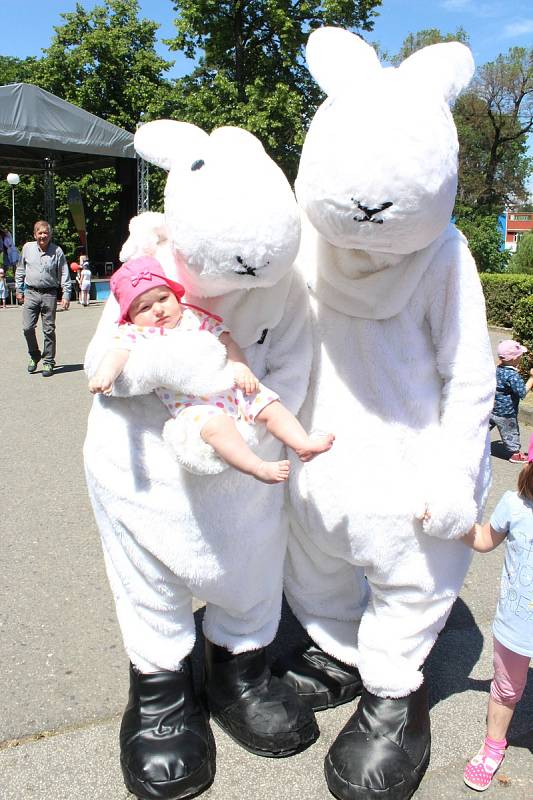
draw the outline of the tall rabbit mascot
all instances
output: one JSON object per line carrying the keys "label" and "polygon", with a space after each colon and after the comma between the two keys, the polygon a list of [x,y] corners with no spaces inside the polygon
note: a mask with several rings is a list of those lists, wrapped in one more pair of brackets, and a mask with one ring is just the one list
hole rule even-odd
{"label": "tall rabbit mascot", "polygon": [[[284,487],[266,485],[229,468],[201,474],[206,454],[199,453],[194,471],[184,470],[162,436],[169,412],[152,390],[164,386],[199,395],[222,391],[232,385],[223,345],[213,336],[201,331],[175,331],[175,335],[137,342],[111,396],[96,395],[90,415],[84,451],[87,480],[124,642],[131,662],[129,701],[121,725],[121,764],[127,788],[140,798],[167,800],[188,797],[209,787],[215,772],[215,747],[207,716],[192,686],[190,655],[195,639],[192,597],[205,601],[205,691],[211,715],[224,730],[246,749],[263,756],[288,756],[310,745],[319,734],[314,716],[292,689],[270,674],[264,650],[275,636],[279,620],[288,523],[283,511]],[[222,316],[258,378],[265,381],[295,413],[305,397],[312,355],[308,295],[304,282],[292,268],[300,240],[299,212],[289,184],[254,136],[237,128],[219,128],[210,135],[190,124],[163,119],[143,125],[135,135],[135,148],[143,158],[168,170],[164,215],[149,212],[133,219],[121,259],[151,253],[163,266],[168,277],[186,287],[186,301]],[[86,370],[91,377],[107,349],[120,312],[117,301],[111,296],[87,353]],[[261,458],[279,460],[281,445],[267,433],[256,445]]]}
{"label": "tall rabbit mascot", "polygon": [[328,430],[333,413],[337,440],[331,451],[308,465],[293,464],[291,487],[292,517],[284,588],[291,607],[310,637],[300,650],[274,667],[316,709],[337,705],[363,692],[356,711],[329,750],[325,773],[331,793],[343,800],[410,797],[419,783],[431,756],[428,699],[421,668],[447,618],[470,564],[470,551],[459,539],[480,516],[490,480],[487,426],[494,390],[494,369],[479,278],[465,239],[450,221],[456,191],[458,142],[449,104],[468,83],[475,69],[469,49],[458,43],[437,44],[416,52],[397,68],[382,68],[373,49],[357,36],[341,29],[323,28],[311,34],[306,51],[309,69],[327,96],[312,121],[303,148],[295,192],[303,213],[302,243],[297,261],[311,291],[314,326],[314,360],[310,389],[300,417],[310,429]]}

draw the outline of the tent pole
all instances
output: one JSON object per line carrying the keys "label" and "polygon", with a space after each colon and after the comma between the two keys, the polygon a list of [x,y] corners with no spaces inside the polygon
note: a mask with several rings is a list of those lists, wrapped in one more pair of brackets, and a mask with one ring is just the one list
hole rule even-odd
{"label": "tent pole", "polygon": [[149,182],[148,178],[149,174],[149,164],[137,154],[137,213],[139,214],[149,210]]}
{"label": "tent pole", "polygon": [[49,157],[45,157],[44,162],[44,213],[46,221],[48,221],[53,228],[56,222],[55,203],[55,193],[53,175],[54,161]]}

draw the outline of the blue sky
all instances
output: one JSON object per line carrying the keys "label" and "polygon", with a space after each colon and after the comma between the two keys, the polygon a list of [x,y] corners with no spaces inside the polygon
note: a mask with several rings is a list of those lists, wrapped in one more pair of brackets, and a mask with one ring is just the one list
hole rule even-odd
{"label": "blue sky", "polygon": [[[490,61],[513,46],[531,46],[533,39],[533,3],[529,0],[383,0],[379,15],[376,19],[374,31],[366,35],[367,40],[379,43],[382,49],[392,54],[398,52],[406,35],[427,28],[437,28],[446,33],[454,33],[460,26],[466,30],[477,65]],[[0,53],[17,57],[40,56],[51,40],[54,26],[62,25],[61,13],[75,10],[76,0],[8,0],[2,0],[2,24],[3,34]],[[193,62],[178,53],[170,53],[160,39],[173,37],[174,27],[172,23],[174,15],[171,0],[140,0],[141,16],[160,23],[158,52],[165,58],[176,62],[167,76],[178,77],[192,70]],[[98,4],[98,0],[77,0],[81,5],[88,10]],[[530,153],[533,158],[533,137],[530,137]],[[533,193],[533,176],[529,185]]]}
{"label": "blue sky", "polygon": [[[444,32],[455,32],[460,25],[468,32],[476,64],[481,64],[493,59],[500,53],[505,53],[512,45],[528,46],[533,42],[533,3],[529,0],[383,0],[374,30],[367,38],[379,42],[383,49],[393,53],[398,51],[406,35],[426,28],[438,28]],[[4,33],[0,50],[1,54],[21,57],[42,55],[41,50],[51,42],[53,27],[62,24],[60,13],[75,10],[76,0],[18,0],[11,2],[2,2],[2,28]],[[159,38],[167,38],[173,35],[172,19],[174,15],[171,0],[141,0],[141,15],[160,23]],[[161,56],[177,61],[170,75],[178,77],[190,70],[192,62],[177,54],[171,54],[161,43],[158,47]],[[97,0],[78,0],[88,10],[97,4]]]}

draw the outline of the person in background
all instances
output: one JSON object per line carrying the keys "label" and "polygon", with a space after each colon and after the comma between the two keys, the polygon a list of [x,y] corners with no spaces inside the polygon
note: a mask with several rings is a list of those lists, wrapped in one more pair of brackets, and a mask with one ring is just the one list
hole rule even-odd
{"label": "person in background", "polygon": [[525,382],[517,370],[520,361],[527,348],[514,340],[503,340],[498,344],[497,353],[499,361],[496,370],[496,390],[494,406],[490,418],[490,429],[497,427],[511,463],[523,464],[527,462],[527,456],[521,452],[520,432],[518,420],[518,413],[519,401],[524,398],[533,386],[533,369],[530,370],[530,377]]}
{"label": "person in background", "polygon": [[[28,373],[34,373],[42,357],[43,363],[42,376],[47,377],[53,374],[55,364],[56,342],[55,324],[58,298],[58,292],[62,290],[61,308],[67,310],[70,303],[71,284],[67,262],[63,252],[60,247],[51,241],[52,231],[50,224],[43,220],[38,220],[34,226],[34,241],[24,244],[15,272],[16,296],[18,301],[24,300],[23,313],[23,329],[29,351]],[[40,315],[43,333],[43,347],[41,352],[37,342],[36,327]]]}
{"label": "person in background", "polygon": [[1,306],[5,311],[6,307],[7,286],[6,282],[5,273],[3,267],[0,267],[0,302]]}
{"label": "person in background", "polygon": [[518,491],[505,493],[491,516],[490,522],[483,525],[476,524],[462,540],[475,551],[483,553],[490,552],[505,540],[506,545],[499,600],[493,625],[494,671],[488,704],[486,736],[480,750],[468,763],[464,771],[464,783],[479,792],[488,788],[504,757],[507,744],[506,735],[513,716],[515,707],[521,698],[526,684],[530,660],[533,655],[533,585],[531,581],[531,554],[533,550],[533,434],[530,439],[526,463],[518,477]]}
{"label": "person in background", "polygon": [[77,279],[79,280],[80,294],[80,301],[83,306],[88,306],[90,301],[90,293],[92,274],[90,269],[89,260],[86,255],[80,255],[80,268],[78,271]]}

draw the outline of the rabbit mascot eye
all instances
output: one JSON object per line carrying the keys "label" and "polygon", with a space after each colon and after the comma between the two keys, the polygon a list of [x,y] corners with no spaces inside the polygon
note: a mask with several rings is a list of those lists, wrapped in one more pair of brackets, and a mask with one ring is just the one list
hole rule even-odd
{"label": "rabbit mascot eye", "polygon": [[326,775],[330,791],[341,800],[382,795],[404,800],[416,789],[429,760],[430,744],[428,701],[421,668],[447,618],[470,563],[469,549],[459,540],[480,517],[489,485],[488,422],[494,392],[494,369],[479,278],[465,239],[450,221],[457,183],[457,136],[449,104],[469,82],[474,68],[469,49],[458,43],[439,44],[421,49],[396,68],[382,68],[372,48],[348,31],[326,27],[311,34],[306,51],[309,69],[327,96],[312,121],[304,143],[295,191],[302,213],[302,240],[297,263],[311,291],[315,353],[310,388],[300,416],[308,429],[325,429],[334,414],[336,445],[323,459],[301,466],[293,464],[290,489],[292,510],[284,589],[292,609],[310,636],[308,650],[279,661],[273,669],[296,689],[315,692],[315,708],[336,705],[363,693],[357,711],[326,756]]}

